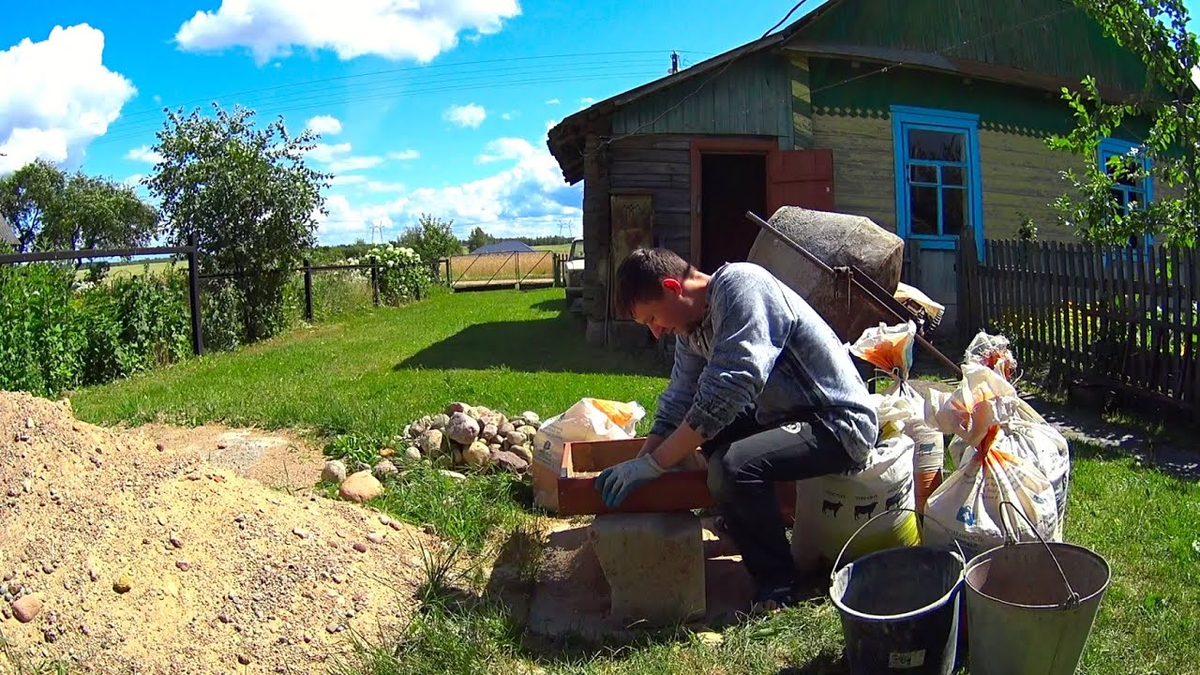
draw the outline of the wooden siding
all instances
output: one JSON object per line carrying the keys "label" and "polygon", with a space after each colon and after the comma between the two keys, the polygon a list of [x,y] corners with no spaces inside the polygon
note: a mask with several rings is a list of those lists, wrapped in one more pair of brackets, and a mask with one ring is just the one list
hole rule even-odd
{"label": "wooden siding", "polygon": [[1021,213],[1032,218],[1042,240],[1071,241],[1077,239],[1071,229],[1057,224],[1058,214],[1052,203],[1068,186],[1059,173],[1071,167],[1082,168],[1082,159],[1069,153],[1048,149],[1044,139],[981,129],[979,135],[984,206],[985,238],[990,239],[1015,239],[1021,222]]}
{"label": "wooden siding", "polygon": [[893,149],[891,123],[888,119],[825,115],[813,114],[813,147],[833,150],[835,208],[839,212],[868,217],[891,232],[896,230]]}
{"label": "wooden siding", "polygon": [[841,0],[801,29],[788,43],[802,49],[802,44],[841,45],[908,51],[957,58],[1054,76],[1078,83],[1088,73],[1096,77],[1101,86],[1132,93],[1140,92],[1146,79],[1144,64],[1132,53],[1123,49],[1082,9],[1062,0],[1023,0],[1019,2],[1001,2],[997,0]]}
{"label": "wooden siding", "polygon": [[685,136],[637,135],[614,142],[609,148],[609,190],[614,193],[626,191],[644,191],[652,195],[655,245],[666,247],[685,257],[690,256],[691,203],[691,175],[690,138]]}
{"label": "wooden siding", "polygon": [[773,54],[760,54],[735,63],[715,77],[706,73],[640,99],[614,112],[612,116],[612,126],[614,134],[658,134],[662,133],[770,136],[781,140],[781,147],[790,147],[793,130],[790,77],[787,60]]}

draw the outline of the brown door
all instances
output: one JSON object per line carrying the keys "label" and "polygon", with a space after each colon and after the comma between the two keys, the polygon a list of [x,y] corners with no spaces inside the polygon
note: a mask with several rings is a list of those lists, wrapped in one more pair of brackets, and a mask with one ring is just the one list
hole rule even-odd
{"label": "brown door", "polygon": [[813,150],[776,151],[768,155],[768,174],[769,180],[767,213],[761,215],[766,219],[782,206],[799,206],[810,209],[825,211],[834,211],[833,170],[832,149]]}

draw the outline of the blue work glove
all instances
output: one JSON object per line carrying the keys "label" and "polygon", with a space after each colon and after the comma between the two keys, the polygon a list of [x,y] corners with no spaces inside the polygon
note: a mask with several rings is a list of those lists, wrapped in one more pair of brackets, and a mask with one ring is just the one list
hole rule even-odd
{"label": "blue work glove", "polygon": [[643,483],[654,479],[662,475],[665,470],[656,462],[651,454],[645,454],[603,470],[595,482],[595,486],[601,493],[606,506],[610,509],[616,509],[634,488]]}

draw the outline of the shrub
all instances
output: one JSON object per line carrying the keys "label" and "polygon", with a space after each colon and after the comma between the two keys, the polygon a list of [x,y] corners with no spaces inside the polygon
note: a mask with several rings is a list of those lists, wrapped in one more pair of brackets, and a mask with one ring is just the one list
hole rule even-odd
{"label": "shrub", "polygon": [[[423,262],[419,255],[411,248],[388,244],[384,246],[378,246],[370,250],[362,262],[369,264],[372,258],[378,261],[378,279],[381,303],[397,305],[421,298],[432,282],[429,265]],[[360,264],[356,261],[349,260],[348,264]],[[364,270],[365,274],[369,277],[371,270]]]}
{"label": "shrub", "polygon": [[0,389],[24,391],[46,396],[53,395],[75,384],[79,376],[82,339],[73,321],[72,302],[74,269],[60,265],[37,264],[24,266],[0,266],[0,353]]}

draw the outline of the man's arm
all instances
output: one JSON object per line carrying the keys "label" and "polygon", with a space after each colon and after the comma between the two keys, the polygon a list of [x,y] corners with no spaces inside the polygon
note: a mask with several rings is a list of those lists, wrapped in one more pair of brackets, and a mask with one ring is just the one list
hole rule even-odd
{"label": "man's arm", "polygon": [[[688,347],[686,340],[677,338],[672,369],[668,386],[658,398],[654,422],[647,438],[647,445],[654,439],[658,439],[650,449],[651,451],[682,423],[694,400],[698,387],[698,380],[705,366],[705,360]],[[646,452],[644,445],[642,455]]]}

